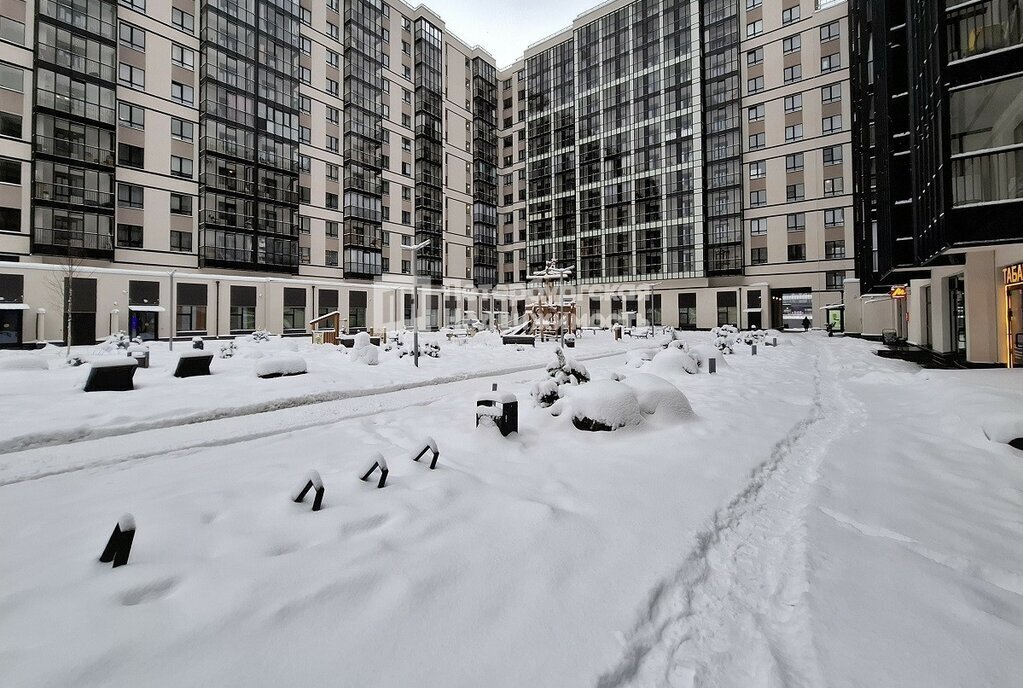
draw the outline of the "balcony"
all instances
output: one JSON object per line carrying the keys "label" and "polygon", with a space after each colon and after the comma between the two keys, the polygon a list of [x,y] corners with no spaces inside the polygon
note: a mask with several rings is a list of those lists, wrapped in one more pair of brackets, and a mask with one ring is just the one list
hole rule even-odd
{"label": "balcony", "polygon": [[952,167],[953,206],[961,206],[984,203],[992,203],[1023,200],[1023,143],[999,149],[952,156]]}
{"label": "balcony", "polygon": [[111,167],[115,165],[114,151],[76,142],[36,134],[35,139],[35,147],[37,152],[77,161]]}

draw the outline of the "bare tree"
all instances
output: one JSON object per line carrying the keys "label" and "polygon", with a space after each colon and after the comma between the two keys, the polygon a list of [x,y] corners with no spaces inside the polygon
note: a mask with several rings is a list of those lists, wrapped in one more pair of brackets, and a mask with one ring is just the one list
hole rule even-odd
{"label": "bare tree", "polygon": [[75,280],[86,276],[92,273],[85,269],[85,259],[83,253],[79,247],[73,246],[69,243],[66,247],[66,252],[58,257],[55,264],[57,269],[50,273],[47,284],[53,302],[57,307],[62,316],[62,334],[66,349],[65,358],[70,360],[72,299]]}

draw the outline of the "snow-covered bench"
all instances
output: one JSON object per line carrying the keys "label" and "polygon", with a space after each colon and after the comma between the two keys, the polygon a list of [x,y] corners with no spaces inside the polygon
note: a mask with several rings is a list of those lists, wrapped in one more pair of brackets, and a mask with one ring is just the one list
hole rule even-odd
{"label": "snow-covered bench", "polygon": [[84,392],[103,391],[133,391],[133,377],[138,366],[137,360],[133,358],[114,358],[92,361],[90,371],[84,387]]}
{"label": "snow-covered bench", "polygon": [[210,367],[214,354],[211,352],[206,352],[202,350],[191,350],[181,354],[174,372],[174,377],[181,378],[210,375]]}
{"label": "snow-covered bench", "polygon": [[[337,343],[346,348],[354,348],[355,344],[355,335],[349,336],[341,336],[337,338]],[[381,342],[381,338],[377,336],[370,336],[370,343],[375,346],[380,346]]]}
{"label": "snow-covered bench", "polygon": [[532,335],[502,335],[502,345],[527,345],[535,347],[536,338]]}
{"label": "snow-covered bench", "polygon": [[461,328],[446,328],[442,333],[447,337],[449,341],[455,338],[466,338],[470,335],[467,329]]}
{"label": "snow-covered bench", "polygon": [[652,327],[646,326],[648,327],[638,327],[626,328],[625,333],[631,337],[636,338],[649,338],[653,336],[654,332]]}

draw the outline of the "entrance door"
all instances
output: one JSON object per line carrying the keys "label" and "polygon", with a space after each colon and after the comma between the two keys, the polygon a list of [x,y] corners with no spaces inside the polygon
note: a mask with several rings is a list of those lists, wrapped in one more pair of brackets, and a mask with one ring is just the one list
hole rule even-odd
{"label": "entrance door", "polygon": [[96,314],[84,312],[72,312],[70,322],[70,345],[74,346],[81,345],[96,345]]}
{"label": "entrance door", "polygon": [[149,312],[131,311],[129,322],[129,336],[132,338],[140,337],[143,341],[152,341],[156,339],[158,330],[158,312]]}
{"label": "entrance door", "polygon": [[1011,367],[1023,367],[1023,285],[1017,285],[1007,290],[1007,319],[1009,338],[1009,358]]}
{"label": "entrance door", "polygon": [[932,303],[931,292],[931,286],[925,286],[923,289],[923,307],[921,320],[922,334],[922,344],[925,348],[932,349],[931,305]]}
{"label": "entrance door", "polygon": [[949,313],[950,323],[951,352],[954,359],[958,361],[965,361],[967,345],[966,324],[966,307],[964,278],[960,276],[949,278],[949,299],[950,309]]}
{"label": "entrance door", "polygon": [[0,310],[0,348],[5,347],[19,347],[22,343],[22,338],[23,310]]}

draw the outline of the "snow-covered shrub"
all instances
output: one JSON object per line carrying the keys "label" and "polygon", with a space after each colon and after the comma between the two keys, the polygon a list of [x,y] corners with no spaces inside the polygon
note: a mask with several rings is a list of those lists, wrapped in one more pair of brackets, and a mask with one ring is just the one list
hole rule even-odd
{"label": "snow-covered shrub", "polygon": [[270,332],[264,329],[260,329],[252,332],[250,336],[251,340],[256,343],[261,343],[268,342],[271,336]]}
{"label": "snow-covered shrub", "polygon": [[553,407],[552,412],[555,416],[568,415],[577,429],[590,431],[609,431],[628,426],[637,425],[643,421],[639,402],[633,389],[624,383],[611,380],[598,380],[585,385],[567,386],[562,390],[563,395]]}
{"label": "snow-covered shrub", "polygon": [[565,356],[561,348],[557,348],[555,358],[545,366],[548,378],[533,385],[531,395],[541,408],[546,408],[552,405],[561,395],[561,387],[567,385],[577,385],[591,381],[587,369],[572,358]]}
{"label": "snow-covered shrub", "polygon": [[307,372],[307,368],[305,360],[299,356],[289,355],[280,355],[276,356],[263,358],[258,361],[255,366],[256,377],[265,378],[303,374]]}
{"label": "snow-covered shrub", "polygon": [[661,348],[675,348],[688,349],[688,345],[681,337],[678,330],[668,327],[665,328],[665,333],[669,335],[666,341],[661,344]]}
{"label": "snow-covered shrub", "polygon": [[[434,358],[439,358],[440,354],[440,346],[432,342],[420,342],[419,353],[421,357],[426,356]],[[414,353],[414,346],[411,341],[406,343],[399,343],[398,350],[400,359],[406,356],[412,356]]]}
{"label": "snow-covered shrub", "polygon": [[646,373],[636,373],[628,376],[623,380],[624,384],[630,387],[636,395],[641,412],[645,414],[655,414],[676,419],[693,417],[693,411],[688,399],[675,385],[661,377]]}
{"label": "snow-covered shrub", "polygon": [[698,362],[690,353],[679,348],[671,347],[657,353],[647,368],[651,372],[668,375],[681,373],[694,374],[699,372]]}
{"label": "snow-covered shrub", "polygon": [[355,335],[352,353],[352,360],[373,366],[378,364],[379,360],[379,347],[373,345],[369,334],[365,332],[361,332]]}
{"label": "snow-covered shrub", "polygon": [[731,325],[723,325],[712,329],[711,333],[715,336],[714,345],[719,351],[729,354],[734,353],[734,346],[738,340],[739,330],[735,327]]}
{"label": "snow-covered shrub", "polygon": [[72,355],[67,358],[66,363],[69,366],[74,367],[78,367],[85,364],[86,360],[80,356],[76,355]]}
{"label": "snow-covered shrub", "polygon": [[635,350],[631,350],[626,353],[626,366],[634,368],[639,368],[646,362],[652,360],[658,351],[657,349],[639,349]]}
{"label": "snow-covered shrub", "polygon": [[220,358],[224,359],[233,357],[237,351],[237,345],[233,339],[226,344],[222,345],[220,348]]}

